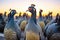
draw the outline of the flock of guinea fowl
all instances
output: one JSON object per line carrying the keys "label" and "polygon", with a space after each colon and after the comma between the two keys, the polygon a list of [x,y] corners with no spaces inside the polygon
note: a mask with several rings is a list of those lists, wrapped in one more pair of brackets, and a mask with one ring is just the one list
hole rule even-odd
{"label": "flock of guinea fowl", "polygon": [[40,10],[39,14],[40,12],[40,17],[39,17],[37,21],[36,19],[36,8],[33,7],[36,5],[32,4],[31,5],[28,9],[29,13],[30,11],[32,15],[31,14],[31,19],[30,17],[28,21],[26,18],[27,17],[21,18],[20,16],[20,20],[19,18],[17,22],[13,21],[15,20],[14,17],[15,13],[16,15],[16,10],[12,9],[11,11],[10,9],[10,12],[8,16],[8,19],[4,28],[4,39],[7,40],[60,40],[60,14],[59,16],[57,15],[55,19],[51,19],[50,21],[50,18],[48,19],[43,20],[45,19],[42,17],[42,10]]}

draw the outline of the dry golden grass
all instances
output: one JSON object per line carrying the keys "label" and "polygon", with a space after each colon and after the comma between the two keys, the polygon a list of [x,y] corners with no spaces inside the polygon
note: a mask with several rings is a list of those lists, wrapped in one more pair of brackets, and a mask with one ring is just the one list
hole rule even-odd
{"label": "dry golden grass", "polygon": [[21,22],[20,26],[21,30],[24,30],[27,24],[27,20],[26,22],[25,20]]}
{"label": "dry golden grass", "polygon": [[5,40],[17,40],[16,32],[12,31],[14,30],[9,29],[5,29],[4,32]]}
{"label": "dry golden grass", "polygon": [[26,40],[40,40],[40,39],[39,35],[33,32],[26,32]]}

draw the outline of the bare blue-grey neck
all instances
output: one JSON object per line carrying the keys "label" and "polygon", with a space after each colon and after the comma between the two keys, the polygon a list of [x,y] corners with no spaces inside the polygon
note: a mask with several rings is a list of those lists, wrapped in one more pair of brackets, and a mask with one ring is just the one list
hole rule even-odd
{"label": "bare blue-grey neck", "polygon": [[36,9],[33,7],[28,7],[33,9],[30,11],[32,14],[31,18],[34,22],[36,25]]}

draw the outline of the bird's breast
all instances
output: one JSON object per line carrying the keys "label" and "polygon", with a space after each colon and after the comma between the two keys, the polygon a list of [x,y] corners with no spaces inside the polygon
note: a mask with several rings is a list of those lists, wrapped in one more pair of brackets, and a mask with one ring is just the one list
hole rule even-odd
{"label": "bird's breast", "polygon": [[26,34],[26,40],[40,40],[40,36],[37,34],[31,31],[27,31]]}
{"label": "bird's breast", "polygon": [[17,37],[16,32],[15,32],[11,29],[6,29],[8,28],[4,29],[4,33],[6,40],[17,40]]}

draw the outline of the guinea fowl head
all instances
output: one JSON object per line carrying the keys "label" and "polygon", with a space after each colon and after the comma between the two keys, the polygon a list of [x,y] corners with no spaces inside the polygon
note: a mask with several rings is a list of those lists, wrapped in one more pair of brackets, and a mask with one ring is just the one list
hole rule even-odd
{"label": "guinea fowl head", "polygon": [[24,13],[23,16],[24,18],[26,15],[26,13]]}
{"label": "guinea fowl head", "polygon": [[41,9],[40,9],[39,13],[42,12],[44,11]]}
{"label": "guinea fowl head", "polygon": [[14,19],[14,15],[16,14],[16,10],[11,10],[9,14],[8,15],[8,22],[10,19]]}
{"label": "guinea fowl head", "polygon": [[41,17],[43,15],[41,14],[43,11],[44,10],[40,9],[39,13]]}
{"label": "guinea fowl head", "polygon": [[16,10],[11,10],[10,14],[13,16],[16,14]]}
{"label": "guinea fowl head", "polygon": [[34,8],[35,6],[36,5],[32,4],[31,5],[28,9],[28,11],[32,13],[35,12],[36,14],[36,9]]}
{"label": "guinea fowl head", "polygon": [[30,7],[28,8],[29,12],[33,13],[33,11],[32,7]]}

